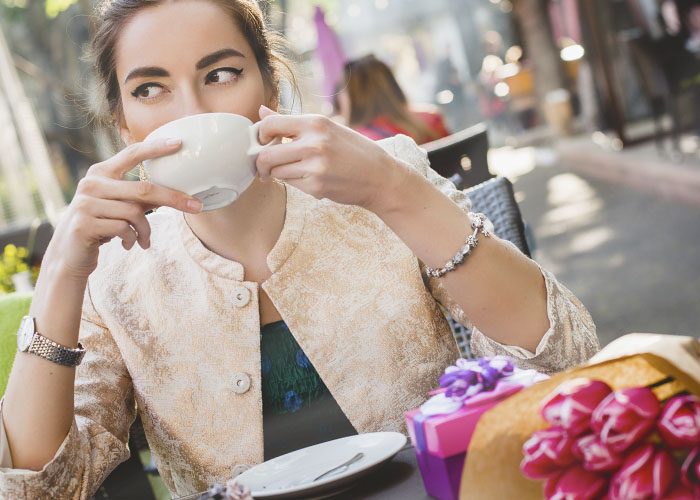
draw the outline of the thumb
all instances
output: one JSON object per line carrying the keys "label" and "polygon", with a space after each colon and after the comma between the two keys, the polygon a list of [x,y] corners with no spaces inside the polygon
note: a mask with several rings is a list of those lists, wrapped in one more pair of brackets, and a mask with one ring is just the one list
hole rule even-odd
{"label": "thumb", "polygon": [[259,109],[259,115],[261,119],[263,119],[268,116],[279,114],[271,109],[264,105],[261,105]]}

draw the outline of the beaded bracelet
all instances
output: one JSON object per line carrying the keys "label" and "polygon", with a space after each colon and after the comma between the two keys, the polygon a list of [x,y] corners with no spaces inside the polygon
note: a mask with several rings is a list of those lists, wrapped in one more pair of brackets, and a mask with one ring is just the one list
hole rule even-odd
{"label": "beaded bracelet", "polygon": [[470,213],[471,221],[471,226],[474,230],[473,233],[467,236],[465,243],[447,263],[443,267],[436,269],[426,266],[426,273],[429,277],[438,278],[453,270],[462,263],[478,244],[478,240],[477,236],[480,231],[486,237],[490,237],[491,233],[486,227],[487,217],[481,213]]}

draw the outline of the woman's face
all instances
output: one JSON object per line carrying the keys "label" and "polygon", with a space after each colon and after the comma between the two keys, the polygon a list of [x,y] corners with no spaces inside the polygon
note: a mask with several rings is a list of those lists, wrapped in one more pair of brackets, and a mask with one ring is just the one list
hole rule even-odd
{"label": "woman's face", "polygon": [[116,69],[122,104],[122,113],[119,119],[121,135],[125,143],[140,142],[157,127],[180,117],[207,112],[228,112],[245,116],[252,121],[257,121],[259,106],[271,104],[255,57],[249,44],[228,13],[214,3],[204,0],[189,0],[176,2],[166,2],[140,11],[126,24],[119,37],[116,47]]}

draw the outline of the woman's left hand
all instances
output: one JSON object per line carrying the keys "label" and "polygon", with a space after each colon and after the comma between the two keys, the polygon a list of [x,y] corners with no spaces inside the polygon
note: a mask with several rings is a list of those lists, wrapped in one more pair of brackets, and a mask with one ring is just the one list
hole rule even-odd
{"label": "woman's left hand", "polygon": [[377,213],[390,197],[389,195],[400,186],[407,173],[406,167],[368,138],[321,115],[281,115],[263,106],[260,110],[261,122],[259,130],[260,143],[266,144],[276,138],[289,138],[293,141],[268,146],[259,154],[256,164],[261,181],[272,177],[280,180],[318,198],[327,198],[336,202],[361,206]]}

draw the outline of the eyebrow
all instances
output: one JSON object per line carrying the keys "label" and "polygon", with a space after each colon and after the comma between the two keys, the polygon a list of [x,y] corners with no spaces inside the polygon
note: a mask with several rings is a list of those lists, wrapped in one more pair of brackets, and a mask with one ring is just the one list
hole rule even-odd
{"label": "eyebrow", "polygon": [[[198,71],[218,62],[223,59],[231,57],[235,57],[246,58],[243,54],[237,50],[230,48],[225,48],[203,57],[196,63],[195,67]],[[149,66],[147,67],[140,67],[133,70],[125,77],[124,84],[125,84],[130,80],[136,78],[159,77],[166,77],[170,76],[167,70],[160,67]]]}

